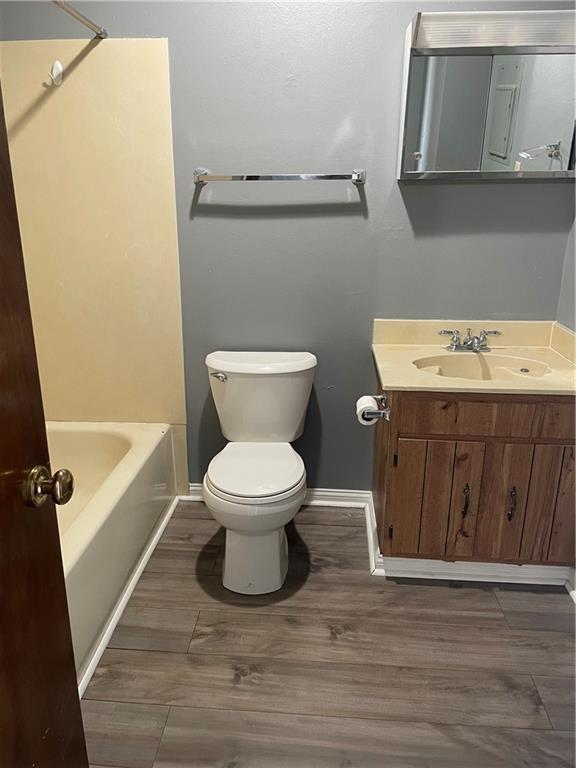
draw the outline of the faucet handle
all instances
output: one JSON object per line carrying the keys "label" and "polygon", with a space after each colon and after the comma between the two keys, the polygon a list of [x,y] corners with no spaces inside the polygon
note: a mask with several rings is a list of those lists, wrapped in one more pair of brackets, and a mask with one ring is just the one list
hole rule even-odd
{"label": "faucet handle", "polygon": [[495,329],[496,330],[483,330],[481,331],[481,335],[485,336],[489,336],[491,335],[495,336],[499,336],[503,334],[503,332]]}
{"label": "faucet handle", "polygon": [[456,349],[461,344],[460,331],[456,329],[453,330],[443,329],[439,331],[439,335],[450,335],[451,337],[449,349]]}

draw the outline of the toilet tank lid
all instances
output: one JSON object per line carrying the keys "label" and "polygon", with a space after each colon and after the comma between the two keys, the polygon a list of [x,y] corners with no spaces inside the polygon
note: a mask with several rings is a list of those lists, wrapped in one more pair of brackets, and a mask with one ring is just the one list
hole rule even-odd
{"label": "toilet tank lid", "polygon": [[225,372],[234,373],[259,374],[275,374],[292,373],[307,370],[316,366],[317,362],[316,356],[308,352],[259,352],[237,351],[216,351],[207,355],[206,362],[207,367]]}

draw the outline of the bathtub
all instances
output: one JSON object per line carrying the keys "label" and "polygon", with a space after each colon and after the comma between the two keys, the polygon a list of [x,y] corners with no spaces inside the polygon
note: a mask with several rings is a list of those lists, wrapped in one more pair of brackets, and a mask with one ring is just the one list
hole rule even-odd
{"label": "bathtub", "polygon": [[52,470],[67,467],[75,478],[75,492],[69,503],[57,509],[64,570],[77,673],[81,692],[85,687],[118,617],[175,503],[176,487],[171,427],[166,424],[47,422],[48,443]]}

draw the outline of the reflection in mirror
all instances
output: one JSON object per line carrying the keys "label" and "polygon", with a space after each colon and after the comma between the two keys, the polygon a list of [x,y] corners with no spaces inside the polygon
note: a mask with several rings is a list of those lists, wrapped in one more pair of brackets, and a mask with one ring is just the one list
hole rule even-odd
{"label": "reflection in mirror", "polygon": [[544,172],[574,170],[574,130],[576,114],[574,54],[507,54],[496,55],[412,56],[410,62],[402,168],[404,174],[432,172]]}

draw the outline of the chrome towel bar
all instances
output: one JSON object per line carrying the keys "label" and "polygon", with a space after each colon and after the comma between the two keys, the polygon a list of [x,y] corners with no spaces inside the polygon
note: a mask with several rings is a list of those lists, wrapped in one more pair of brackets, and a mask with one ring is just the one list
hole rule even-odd
{"label": "chrome towel bar", "polygon": [[350,181],[357,185],[361,185],[365,183],[366,179],[366,171],[362,169],[357,169],[349,173],[319,174],[218,174],[212,174],[208,170],[199,168],[194,171],[193,178],[195,184],[205,184],[209,182],[252,181],[329,181],[333,180]]}

